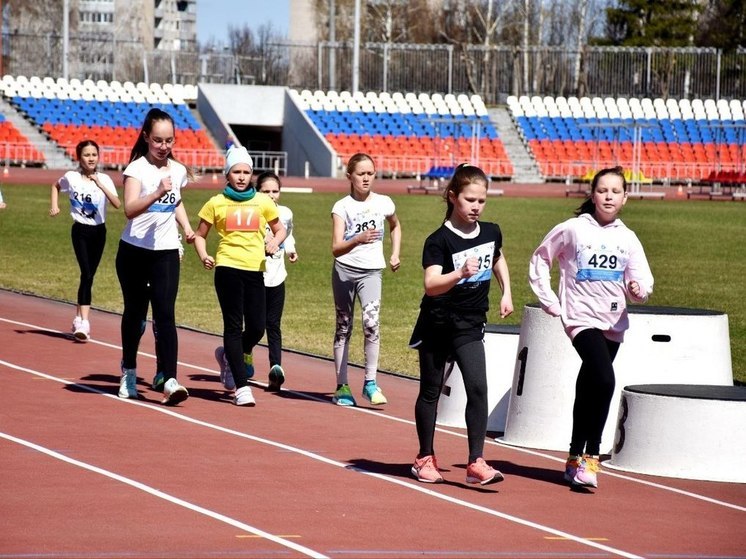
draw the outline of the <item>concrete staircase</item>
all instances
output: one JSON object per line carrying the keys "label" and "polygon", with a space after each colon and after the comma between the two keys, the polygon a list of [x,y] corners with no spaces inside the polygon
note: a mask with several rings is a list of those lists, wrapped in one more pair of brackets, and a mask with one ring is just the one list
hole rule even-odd
{"label": "concrete staircase", "polygon": [[44,154],[45,160],[45,167],[51,169],[75,169],[76,163],[72,161],[66,156],[65,152],[43,134],[20,114],[16,110],[8,101],[0,97],[0,111],[5,117],[10,122],[40,151]]}
{"label": "concrete staircase", "polygon": [[504,145],[506,152],[512,163],[514,168],[514,173],[512,181],[516,183],[543,183],[544,181],[535,162],[529,153],[518,133],[515,124],[510,116],[509,111],[505,108],[500,107],[488,109],[490,119],[497,129],[500,137]]}

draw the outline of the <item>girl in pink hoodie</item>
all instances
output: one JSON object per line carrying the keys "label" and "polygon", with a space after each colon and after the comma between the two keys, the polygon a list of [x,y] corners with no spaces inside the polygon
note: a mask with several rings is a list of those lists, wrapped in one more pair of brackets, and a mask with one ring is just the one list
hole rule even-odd
{"label": "girl in pink hoodie", "polygon": [[[602,432],[607,419],[615,385],[613,362],[628,326],[626,298],[638,303],[645,303],[653,288],[653,277],[639,238],[617,217],[627,200],[627,184],[621,167],[602,169],[594,177],[589,196],[576,212],[576,216],[557,225],[548,233],[530,259],[529,282],[544,311],[553,316],[560,317],[565,330],[582,361],[576,384],[571,442],[565,470],[565,479],[575,486],[596,486]],[[554,259],[559,263],[559,287],[557,295],[551,288],[550,272]]]}

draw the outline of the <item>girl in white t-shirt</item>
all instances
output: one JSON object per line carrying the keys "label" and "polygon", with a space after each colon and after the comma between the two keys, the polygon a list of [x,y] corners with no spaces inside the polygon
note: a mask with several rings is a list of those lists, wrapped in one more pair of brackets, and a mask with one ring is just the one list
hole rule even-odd
{"label": "girl in white t-shirt", "polygon": [[332,251],[335,259],[332,274],[332,284],[336,313],[336,324],[333,348],[337,385],[333,398],[334,404],[353,407],[356,403],[349,387],[347,365],[355,298],[359,298],[362,309],[362,320],[364,337],[365,377],[362,393],[374,406],[388,403],[376,381],[380,343],[380,317],[382,272],[386,265],[383,252],[383,241],[385,222],[389,224],[392,250],[389,260],[390,269],[396,273],[400,265],[401,226],[395,212],[395,206],[390,197],[371,192],[376,173],[374,162],[370,155],[359,153],[351,157],[347,166],[347,176],[351,183],[351,190],[349,195],[335,203],[332,209],[333,234],[332,241]]}
{"label": "girl in white t-shirt", "polygon": [[92,288],[94,277],[101,260],[106,241],[106,229],[105,222],[107,201],[115,208],[119,208],[121,204],[112,180],[108,175],[96,171],[99,160],[99,146],[94,140],[83,140],[77,144],[75,152],[80,167],[76,170],[68,172],[52,185],[50,216],[55,217],[60,213],[59,202],[59,192],[69,193],[70,205],[70,213],[73,219],[71,234],[73,247],[80,270],[76,315],[72,324],[73,335],[77,340],[85,342],[90,338],[89,312],[92,298]]}
{"label": "girl in white t-shirt", "polygon": [[161,383],[154,382],[154,388],[164,392],[162,403],[172,405],[187,399],[188,391],[176,381],[178,344],[175,316],[175,304],[178,288],[180,266],[178,229],[177,224],[181,226],[187,243],[193,242],[194,234],[181,199],[181,190],[192,176],[186,167],[173,158],[171,150],[175,140],[174,122],[170,115],[155,107],[149,111],[131,153],[130,162],[124,171],[124,211],[128,221],[122,234],[116,259],[116,268],[124,299],[124,309],[122,317],[122,374],[119,392],[120,398],[137,398],[136,380],[137,353],[143,330],[142,326],[150,304],[158,333],[155,346]]}

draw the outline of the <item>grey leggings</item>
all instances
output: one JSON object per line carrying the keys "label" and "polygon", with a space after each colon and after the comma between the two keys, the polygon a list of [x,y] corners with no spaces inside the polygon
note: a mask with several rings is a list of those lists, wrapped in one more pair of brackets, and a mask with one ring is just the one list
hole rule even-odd
{"label": "grey leggings", "polygon": [[332,286],[336,315],[336,324],[333,347],[337,384],[348,384],[348,372],[347,367],[350,336],[352,335],[355,297],[359,298],[362,309],[362,322],[364,338],[365,368],[365,380],[375,380],[377,370],[380,345],[380,314],[382,275],[382,270],[364,270],[354,268],[335,262],[332,271]]}

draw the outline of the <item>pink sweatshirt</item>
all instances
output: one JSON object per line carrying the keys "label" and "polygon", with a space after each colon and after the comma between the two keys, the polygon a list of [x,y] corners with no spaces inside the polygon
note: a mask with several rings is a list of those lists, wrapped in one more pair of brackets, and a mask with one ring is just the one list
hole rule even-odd
{"label": "pink sweatshirt", "polygon": [[[622,342],[629,324],[626,306],[626,297],[637,303],[645,302],[652,291],[654,281],[642,246],[636,235],[619,219],[602,227],[591,214],[582,214],[555,226],[546,236],[531,258],[529,268],[529,282],[542,307],[549,315],[561,317],[567,335],[572,339],[582,330],[592,328],[600,329],[609,340]],[[550,272],[554,259],[559,263],[559,296],[552,290]],[[635,280],[640,285],[641,297],[635,297],[627,289],[628,282]]]}

